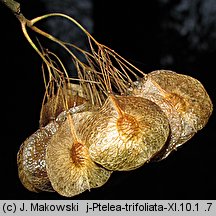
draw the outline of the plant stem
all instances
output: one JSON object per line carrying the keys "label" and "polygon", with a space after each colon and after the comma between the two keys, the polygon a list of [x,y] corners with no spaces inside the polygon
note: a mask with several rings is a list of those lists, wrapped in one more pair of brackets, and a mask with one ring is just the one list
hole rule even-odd
{"label": "plant stem", "polygon": [[20,4],[17,2],[13,0],[0,0],[0,2],[1,2],[7,6],[14,14],[20,14]]}
{"label": "plant stem", "polygon": [[[30,27],[31,29],[32,25],[31,21],[30,21],[24,17],[24,16],[21,12],[20,8],[20,4],[17,2],[13,0],[0,0],[4,5],[8,7],[17,18],[20,22],[22,27],[22,30],[25,36],[34,49],[35,49],[42,58],[43,59],[44,59],[43,55],[42,55],[34,44],[31,40],[26,30],[26,26]],[[45,61],[46,63],[46,60]]]}
{"label": "plant stem", "polygon": [[26,22],[28,21],[23,15],[21,12],[20,8],[20,4],[17,2],[13,0],[0,0],[1,4],[2,3],[11,10],[11,11],[18,19],[22,24],[22,22]]}

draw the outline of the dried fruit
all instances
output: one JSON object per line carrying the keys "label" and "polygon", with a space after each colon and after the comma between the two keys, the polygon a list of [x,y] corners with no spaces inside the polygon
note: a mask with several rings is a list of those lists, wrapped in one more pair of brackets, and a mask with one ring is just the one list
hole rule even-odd
{"label": "dried fruit", "polygon": [[[83,135],[78,132],[82,130],[82,124],[93,114],[90,112],[83,112],[81,113],[77,113],[72,116],[69,116],[61,126],[55,135],[51,139],[48,145],[46,153],[47,172],[52,185],[55,191],[64,196],[71,197],[79,194],[87,190],[98,187],[102,186],[109,178],[112,172],[105,169],[98,165],[92,161],[89,155],[88,148],[83,140],[84,140]],[[79,126],[81,129],[79,130]]]}
{"label": "dried fruit", "polygon": [[205,89],[201,83],[197,80],[189,76],[176,73],[172,71],[162,70],[157,70],[159,71],[154,71],[148,74],[147,78],[136,82],[137,87],[132,90],[132,95],[139,96],[146,98],[151,100],[161,107],[164,112],[169,120],[171,129],[171,136],[170,141],[168,147],[159,154],[159,158],[162,159],[168,156],[172,151],[174,149],[183,144],[191,138],[196,132],[204,127],[208,121],[213,109],[212,103]]}
{"label": "dried fruit", "polygon": [[[97,163],[110,170],[117,170],[121,171],[126,170],[131,170],[139,167],[149,160],[162,148],[166,141],[169,134],[169,124],[167,118],[158,106],[154,103],[146,99],[140,97],[118,96],[114,97],[115,103],[113,100],[113,96],[109,96],[107,100],[99,112],[93,118],[90,131],[87,137],[87,142],[89,146],[89,151],[92,159]],[[116,103],[118,107],[116,109]]]}
{"label": "dried fruit", "polygon": [[27,189],[39,191],[47,191],[52,192],[53,190],[46,172],[46,163],[45,159],[46,149],[48,142],[48,141],[51,137],[56,132],[58,128],[58,124],[55,122],[51,122],[46,126],[39,129],[33,134],[25,140],[20,149],[18,154],[19,174],[21,181]]}
{"label": "dried fruit", "polygon": [[30,191],[35,192],[40,192],[40,190],[35,187],[30,181],[24,169],[23,164],[23,154],[24,142],[20,147],[19,152],[18,150],[17,158],[18,172],[19,178],[21,182],[24,186],[26,188]]}
{"label": "dried fruit", "polygon": [[[42,125],[45,124],[47,125],[43,127],[41,126],[37,131],[24,141],[18,153],[17,159],[19,176],[22,183],[28,190],[37,192],[42,191],[54,191],[47,175],[46,166],[46,160],[45,158],[48,142],[54,134],[58,129],[61,124],[65,121],[68,113],[73,114],[87,109],[87,101],[82,97],[77,94],[80,89],[76,87],[79,85],[70,84],[70,88],[67,88],[66,93],[64,88],[59,88],[57,95],[52,95],[42,107],[41,113],[41,117],[40,121]],[[67,111],[66,105],[72,108]],[[73,87],[75,89],[70,89]]]}
{"label": "dried fruit", "polygon": [[[202,84],[194,78],[169,71],[154,71],[147,75],[126,60],[113,50],[106,46],[97,42],[76,20],[64,14],[53,13],[28,21],[22,16],[21,22],[24,35],[43,60],[47,67],[42,66],[43,76],[46,88],[45,95],[41,111],[40,124],[41,128],[23,143],[18,154],[18,167],[20,179],[25,187],[36,192],[43,190],[51,191],[55,190],[61,195],[70,197],[81,193],[88,189],[102,186],[109,178],[113,170],[132,170],[155,158],[160,160],[166,157],[177,147],[184,143],[206,124],[212,111],[212,103]],[[64,17],[78,26],[87,37],[90,52],[83,50],[75,45],[61,41],[35,26],[37,22],[52,16]],[[38,49],[26,31],[26,26],[61,46],[71,57],[77,72],[79,84],[74,95],[70,88],[70,81],[76,79],[70,77],[60,58],[55,54],[46,49]],[[77,57],[76,51],[82,55],[83,62]],[[129,95],[126,93],[130,85]],[[48,73],[44,72],[46,67]],[[139,80],[134,83],[134,79]]]}

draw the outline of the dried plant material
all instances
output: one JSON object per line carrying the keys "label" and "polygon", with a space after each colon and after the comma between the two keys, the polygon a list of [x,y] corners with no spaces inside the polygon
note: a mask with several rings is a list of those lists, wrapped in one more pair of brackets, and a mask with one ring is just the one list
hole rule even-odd
{"label": "dried plant material", "polygon": [[[74,88],[72,89],[68,89],[66,95],[67,99],[64,99],[65,95],[61,94],[61,100],[59,95],[55,95],[44,105],[43,120],[50,122],[46,126],[39,129],[24,142],[21,146],[17,157],[18,169],[19,177],[23,185],[29,190],[34,192],[47,191],[54,191],[49,180],[47,176],[46,169],[46,163],[45,158],[46,148],[49,140],[52,136],[58,129],[59,125],[60,125],[65,121],[67,117],[67,113],[73,114],[84,110],[88,108],[87,102],[85,99],[75,94],[75,90],[77,90],[77,85],[73,84],[69,86]],[[67,100],[67,105],[72,106],[68,111],[66,111],[65,100]],[[63,111],[57,116],[54,120],[55,116],[61,111]],[[60,88],[59,91],[63,92],[63,88]],[[53,106],[56,106],[56,102],[58,106],[54,109]],[[53,111],[56,110],[56,112]]]}
{"label": "dried plant material", "polygon": [[35,187],[30,181],[24,170],[23,163],[23,154],[24,142],[20,147],[19,152],[18,150],[17,158],[18,172],[19,178],[21,182],[24,186],[26,188],[30,191],[35,192],[40,192],[40,190],[36,188]]}
{"label": "dried plant material", "polygon": [[[180,75],[170,71],[155,71],[147,75],[126,60],[113,50],[97,41],[74,19],[64,14],[52,13],[28,20],[19,12],[18,14],[12,9],[21,23],[24,36],[44,61],[42,68],[46,91],[41,111],[40,126],[46,126],[40,129],[27,140],[23,144],[18,154],[18,168],[20,178],[26,188],[36,192],[43,190],[52,191],[53,189],[63,196],[74,196],[88,189],[101,186],[107,181],[111,174],[112,170],[129,170],[137,168],[154,157],[162,159],[168,156],[171,151],[188,140],[199,130],[205,126],[212,111],[212,103],[201,83],[193,78],[184,75]],[[63,17],[75,24],[87,37],[90,52],[85,51],[74,45],[60,40],[36,27],[38,22],[53,16]],[[43,49],[40,43],[36,45],[28,34],[27,28],[30,28],[37,33],[60,45],[70,56],[78,74],[78,79],[70,78],[65,67],[59,57],[47,49]],[[75,96],[68,87],[71,80],[79,81]],[[45,128],[54,120],[60,129],[54,133]],[[78,58],[74,50],[81,54],[83,61]],[[131,90],[131,96],[126,96],[129,86]],[[91,112],[100,109],[100,112]],[[140,77],[144,77],[141,81]]]}
{"label": "dried plant material", "polygon": [[131,94],[135,96],[139,96],[150,100],[157,104],[162,110],[166,115],[169,121],[170,129],[170,135],[168,141],[161,151],[156,155],[155,160],[164,158],[168,156],[173,149],[175,149],[178,142],[182,134],[183,127],[182,124],[182,119],[180,115],[177,110],[173,107],[171,103],[167,103],[167,102],[161,94],[161,89],[159,86],[152,82],[152,81],[148,76],[147,80],[143,79],[135,82],[136,86],[135,88],[129,90]]}
{"label": "dried plant material", "polygon": [[[201,83],[197,80],[189,76],[176,73],[172,71],[158,70],[159,71],[154,71],[148,74],[147,79],[143,79],[142,81],[137,81],[137,88],[133,89],[132,95],[141,96],[149,99],[153,101],[160,106],[165,113],[170,122],[171,132],[171,137],[170,144],[166,150],[162,152],[159,158],[162,159],[168,156],[171,151],[177,147],[183,144],[191,138],[196,132],[204,127],[208,121],[213,109],[212,103],[205,89]],[[179,134],[180,130],[182,132]]]}
{"label": "dried plant material", "polygon": [[21,176],[21,181],[24,182],[24,186],[28,186],[25,188],[32,190],[29,186],[29,182],[33,187],[32,188],[36,190],[37,191],[42,190],[40,191],[45,191],[52,192],[53,190],[46,171],[46,164],[45,157],[47,145],[49,140],[52,136],[54,134],[55,134],[58,128],[58,124],[55,122],[51,122],[46,126],[39,129],[33,134],[24,141],[18,154],[18,163],[20,168],[19,173],[20,178]]}
{"label": "dried plant material", "polygon": [[[47,172],[52,185],[55,191],[64,196],[68,197],[72,197],[92,188],[99,187],[106,183],[110,176],[112,172],[107,170],[93,162],[89,155],[88,148],[83,141],[84,139],[78,128],[81,127],[82,129],[82,124],[93,114],[90,112],[75,113],[72,117],[68,117],[65,121],[61,126],[56,134],[52,138],[49,143],[46,154]],[[76,137],[76,140],[73,138]]]}
{"label": "dried plant material", "polygon": [[116,97],[116,101],[119,107],[122,111],[122,115],[119,115],[113,102],[112,96],[110,96],[99,112],[92,121],[91,129],[87,138],[87,140],[91,157],[95,162],[110,170],[116,170],[120,171],[127,170],[131,170],[139,167],[152,158],[164,145],[169,135],[169,124],[167,118],[158,106],[154,103],[146,99],[139,97],[120,96]]}
{"label": "dried plant material", "polygon": [[43,126],[47,125],[50,121],[55,120],[58,115],[67,109],[65,106],[66,101],[67,101],[67,105],[70,109],[72,107],[75,109],[71,109],[71,112],[80,112],[86,110],[88,107],[88,103],[86,99],[85,99],[80,85],[74,84],[67,85],[70,86],[66,88],[66,93],[64,88],[59,88],[56,95],[53,94],[51,97],[48,97],[47,102],[42,106],[41,111],[40,125]]}

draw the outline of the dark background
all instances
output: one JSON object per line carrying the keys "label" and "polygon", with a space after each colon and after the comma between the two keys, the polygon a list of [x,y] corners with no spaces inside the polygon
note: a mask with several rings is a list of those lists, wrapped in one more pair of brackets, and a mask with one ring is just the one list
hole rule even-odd
{"label": "dark background", "polygon": [[[111,0],[107,1],[93,0],[91,13],[84,14],[90,18],[93,25],[86,26],[98,41],[110,47],[147,73],[156,69],[169,69],[192,76],[202,82],[210,96],[214,105],[216,96],[215,72],[216,52],[216,19],[213,5],[214,1],[206,0],[187,1],[183,0],[123,1]],[[21,32],[20,23],[7,8],[0,4],[0,47],[1,57],[0,61],[1,89],[1,138],[0,163],[1,167],[0,176],[1,186],[0,199],[66,199],[56,193],[33,193],[24,188],[19,180],[17,172],[16,155],[22,142],[38,128],[39,114],[44,90],[41,69],[41,59],[28,43]],[[214,111],[207,126],[196,134],[193,138],[166,159],[160,162],[147,164],[136,170],[128,172],[115,172],[106,184],[100,188],[91,190],[70,199],[216,199],[216,177],[215,173],[216,137],[216,119]],[[58,7],[44,5],[44,1],[26,1],[22,0],[22,10],[27,18],[33,18],[48,11],[64,11],[65,5],[61,6],[60,0]],[[75,19],[82,20],[79,16],[75,14]]]}

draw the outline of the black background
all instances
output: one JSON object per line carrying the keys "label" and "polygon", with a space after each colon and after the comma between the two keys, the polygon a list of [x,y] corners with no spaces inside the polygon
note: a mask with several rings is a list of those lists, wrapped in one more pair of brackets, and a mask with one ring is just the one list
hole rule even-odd
{"label": "black background", "polygon": [[[171,9],[160,7],[157,1],[119,1],[113,0],[105,1],[95,0],[93,13],[94,29],[93,35],[100,42],[109,46],[145,72],[149,72],[156,69],[170,69],[180,73],[191,75],[201,81],[215,104],[216,90],[215,68],[216,50],[214,46],[202,51],[190,49],[186,39],[171,31],[164,31],[161,26],[161,22],[166,18]],[[1,55],[0,64],[1,86],[1,121],[0,176],[1,186],[0,199],[66,199],[56,193],[32,193],[25,189],[19,180],[17,172],[16,155],[22,142],[38,128],[39,113],[44,90],[41,69],[41,59],[28,43],[22,34],[19,22],[8,9],[0,5],[0,49]],[[192,139],[162,162],[150,163],[136,170],[128,172],[115,172],[106,184],[100,188],[91,190],[70,199],[215,199],[216,189],[215,165],[216,145],[216,120],[214,112],[206,127],[197,133]],[[23,1],[22,9],[27,18],[31,18],[43,13],[43,6],[39,4]],[[166,51],[170,51],[174,59],[173,63],[161,63],[161,57]]]}

